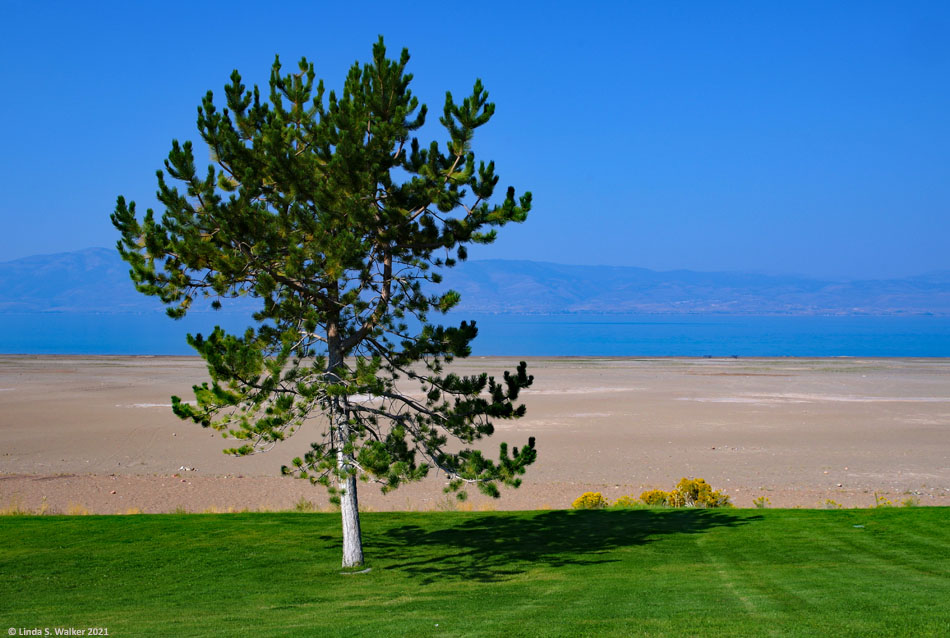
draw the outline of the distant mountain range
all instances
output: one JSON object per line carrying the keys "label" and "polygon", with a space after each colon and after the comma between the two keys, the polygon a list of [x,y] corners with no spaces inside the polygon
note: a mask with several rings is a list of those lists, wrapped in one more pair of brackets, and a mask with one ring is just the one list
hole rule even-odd
{"label": "distant mountain range", "polygon": [[[579,266],[516,260],[481,260],[467,262],[445,272],[445,284],[461,293],[460,311],[479,313],[573,313],[682,314],[691,313],[790,315],[892,315],[921,314],[950,315],[950,271],[898,279],[841,282],[793,276],[776,276],[725,272],[657,271],[631,267]],[[158,300],[137,293],[128,277],[128,267],[113,249],[91,248],[74,252],[36,256],[0,263],[0,312],[149,312],[162,310]],[[258,304],[242,299],[236,309],[246,311]]]}

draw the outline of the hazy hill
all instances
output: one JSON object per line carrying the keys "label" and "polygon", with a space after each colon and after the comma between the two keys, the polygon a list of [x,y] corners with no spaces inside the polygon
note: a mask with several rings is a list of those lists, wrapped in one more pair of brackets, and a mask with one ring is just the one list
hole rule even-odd
{"label": "hazy hill", "polygon": [[[461,311],[497,313],[703,313],[804,315],[819,314],[930,314],[950,315],[950,271],[900,279],[839,282],[789,276],[681,271],[660,272],[634,267],[576,266],[528,261],[486,260],[467,262],[445,273],[446,285],[462,293]],[[160,311],[159,301],[137,294],[128,277],[128,268],[113,249],[94,248],[68,253],[36,256],[0,263],[0,312],[135,312]],[[246,310],[252,301],[241,301]]]}
{"label": "hazy hill", "polygon": [[144,299],[135,289],[128,275],[129,269],[114,249],[90,248],[80,251],[48,255],[37,255],[0,264],[0,309],[7,311],[137,311],[157,308],[158,304],[153,300]]}
{"label": "hazy hill", "polygon": [[491,260],[467,262],[445,278],[462,296],[461,308],[472,311],[557,313],[562,312],[609,313],[703,313],[803,315],[828,314],[950,314],[950,271],[903,279],[842,282],[791,276],[775,276],[727,272],[657,271],[631,267],[571,266],[540,262]]}

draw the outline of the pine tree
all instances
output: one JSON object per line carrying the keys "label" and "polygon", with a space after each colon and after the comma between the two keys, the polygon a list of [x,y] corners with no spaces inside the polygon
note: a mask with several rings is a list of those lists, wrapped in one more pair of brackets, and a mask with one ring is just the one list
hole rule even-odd
{"label": "pine tree", "polygon": [[469,484],[496,498],[499,484],[515,487],[536,456],[533,437],[520,449],[501,444],[497,462],[468,446],[493,433],[492,419],[520,418],[526,409],[517,403],[519,392],[533,383],[523,362],[500,381],[485,374],[461,377],[445,369],[454,358],[467,356],[477,331],[473,321],[447,327],[429,321],[430,314],[444,314],[460,301],[455,291],[437,293],[441,270],[465,259],[467,244],[493,242],[497,227],[524,220],[530,208],[530,192],[518,197],[510,186],[501,201],[493,200],[498,179],[493,162],[476,162],[471,143],[475,130],[488,122],[495,109],[480,81],[460,104],[448,92],[440,121],[449,137],[443,149],[436,140],[424,147],[414,135],[428,114],[409,89],[408,52],[390,61],[380,36],[370,64],[351,66],[341,96],[315,83],[314,65],[303,58],[296,73],[283,74],[279,58],[275,59],[265,100],[257,86],[249,91],[236,70],[224,90],[227,106],[219,110],[209,90],[198,110],[198,131],[210,150],[212,163],[202,175],[197,170],[192,143],[175,141],[158,177],[158,199],[166,210],[159,221],[149,209],[140,222],[133,203],[119,197],[112,221],[122,235],[117,245],[140,292],[160,298],[172,318],[182,317],[195,299],[207,298],[216,309],[229,299],[246,296],[261,300],[254,327],[237,336],[216,327],[209,336],[188,336],[188,341],[206,362],[211,381],[194,386],[195,402],[172,398],[174,413],[240,441],[226,452],[240,456],[267,450],[304,426],[316,437],[308,452],[282,471],[327,487],[343,513],[343,567],[363,564],[356,479],[376,481],[385,492],[437,470],[449,477],[448,489],[462,499]]}

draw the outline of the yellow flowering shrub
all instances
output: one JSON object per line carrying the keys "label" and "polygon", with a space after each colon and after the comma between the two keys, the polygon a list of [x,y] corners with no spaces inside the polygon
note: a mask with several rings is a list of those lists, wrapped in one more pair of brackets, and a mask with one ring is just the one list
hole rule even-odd
{"label": "yellow flowering shrub", "polygon": [[[683,478],[671,492],[655,489],[644,491],[637,500],[631,496],[621,496],[612,505],[600,492],[585,492],[572,503],[572,509],[603,509],[609,507],[619,508],[654,507],[662,507],[713,508],[732,507],[729,496],[719,491],[714,490],[701,478]],[[761,505],[763,506],[768,502],[766,498]]]}
{"label": "yellow flowering shrub", "polygon": [[600,492],[585,492],[572,503],[572,508],[589,510],[596,509],[602,509],[608,507],[608,501]]}
{"label": "yellow flowering shrub", "polygon": [[670,493],[657,489],[651,489],[643,492],[640,496],[640,501],[649,506],[662,506],[667,505],[669,501]]}
{"label": "yellow flowering shrub", "polygon": [[716,508],[725,507],[731,507],[729,496],[714,490],[703,478],[687,478],[683,477],[669,496],[669,506],[676,507]]}
{"label": "yellow flowering shrub", "polygon": [[883,496],[878,495],[876,491],[874,494],[875,500],[875,508],[881,508],[894,507],[894,503],[889,499]]}

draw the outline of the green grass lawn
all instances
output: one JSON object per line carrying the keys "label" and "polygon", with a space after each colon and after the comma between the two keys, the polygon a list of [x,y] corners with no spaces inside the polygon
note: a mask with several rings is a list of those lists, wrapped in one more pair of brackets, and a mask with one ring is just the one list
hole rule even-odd
{"label": "green grass lawn", "polygon": [[491,513],[372,513],[362,516],[369,574],[341,575],[338,515],[284,513],[268,514],[0,517],[0,627],[107,627],[111,636],[720,636],[950,636],[950,508],[857,510],[646,510]]}

